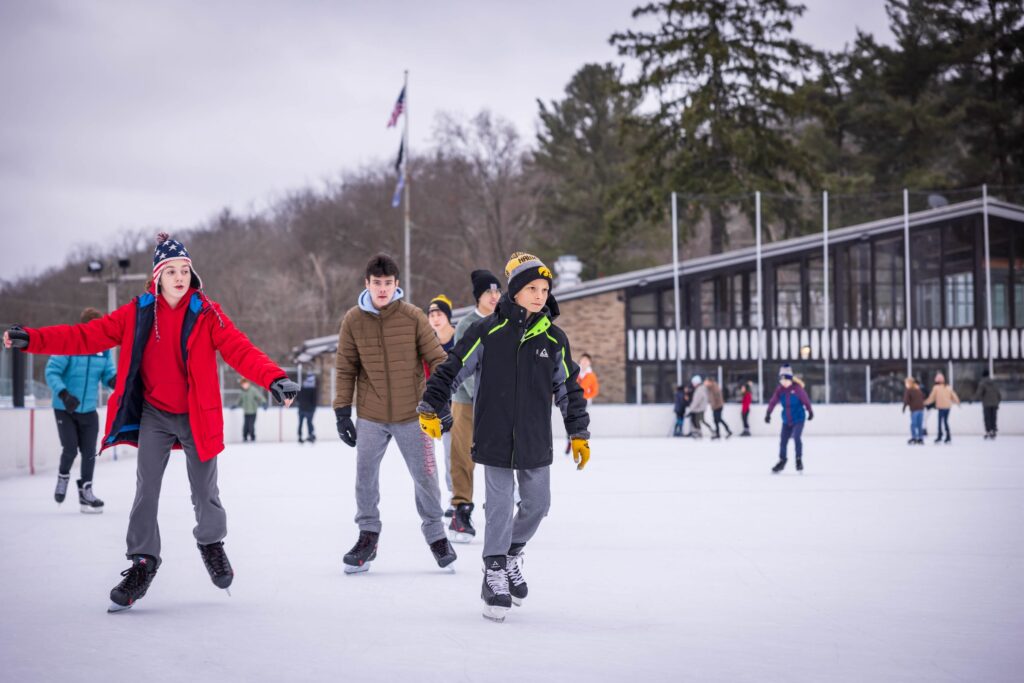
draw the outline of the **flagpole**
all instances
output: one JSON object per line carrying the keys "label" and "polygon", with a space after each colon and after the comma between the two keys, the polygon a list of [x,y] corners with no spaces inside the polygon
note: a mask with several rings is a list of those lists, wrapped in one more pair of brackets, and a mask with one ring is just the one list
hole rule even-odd
{"label": "flagpole", "polygon": [[411,180],[408,169],[408,164],[410,155],[409,136],[409,103],[408,80],[408,70],[404,71],[404,129],[403,133],[404,147],[403,167],[404,185],[404,289],[406,301],[412,301],[411,245],[410,224],[410,190]]}

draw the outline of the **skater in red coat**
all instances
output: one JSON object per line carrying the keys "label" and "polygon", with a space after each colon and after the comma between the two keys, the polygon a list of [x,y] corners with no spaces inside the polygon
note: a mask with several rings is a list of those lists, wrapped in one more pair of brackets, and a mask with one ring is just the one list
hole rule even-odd
{"label": "skater in red coat", "polygon": [[116,387],[109,400],[101,451],[119,443],[137,446],[137,488],[127,533],[127,556],[133,565],[122,573],[123,579],[111,592],[111,612],[127,608],[145,594],[161,562],[157,509],[163,474],[172,449],[182,449],[185,455],[197,524],[193,530],[201,556],[215,586],[228,588],[234,574],[223,548],[227,517],[219,498],[215,457],[224,449],[222,405],[215,352],[242,375],[271,391],[275,398],[289,406],[300,388],[232,323],[216,303],[207,298],[184,245],[160,232],[153,258],[153,278],[147,291],[111,313],[87,323],[36,328],[14,326],[4,333],[4,345],[35,353],[71,355],[94,354],[120,345]]}

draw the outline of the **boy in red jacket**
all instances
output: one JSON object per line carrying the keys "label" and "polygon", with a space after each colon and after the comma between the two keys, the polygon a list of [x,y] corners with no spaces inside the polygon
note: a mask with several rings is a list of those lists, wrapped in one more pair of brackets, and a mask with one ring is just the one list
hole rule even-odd
{"label": "boy in red jacket", "polygon": [[162,478],[172,449],[184,449],[197,524],[193,531],[204,563],[214,585],[227,589],[234,575],[222,544],[226,533],[226,514],[219,498],[215,456],[223,450],[223,418],[216,359],[216,351],[239,373],[271,391],[275,398],[289,406],[300,387],[233,325],[217,304],[207,298],[184,245],[160,232],[154,253],[151,289],[109,314],[85,324],[30,328],[13,327],[4,333],[4,347],[48,354],[92,354],[121,345],[116,387],[108,403],[103,450],[119,443],[137,446],[137,488],[127,533],[127,556],[133,565],[122,573],[123,579],[111,592],[111,612],[124,610],[144,596],[160,564],[160,536],[156,517]]}

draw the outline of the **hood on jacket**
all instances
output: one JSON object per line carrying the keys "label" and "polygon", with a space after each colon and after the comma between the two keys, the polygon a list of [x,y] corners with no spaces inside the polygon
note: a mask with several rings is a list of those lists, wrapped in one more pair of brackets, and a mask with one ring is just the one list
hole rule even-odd
{"label": "hood on jacket", "polygon": [[[372,301],[372,297],[367,289],[364,289],[358,298],[358,305],[361,310],[375,315],[379,315],[379,310],[375,308]],[[389,304],[404,298],[404,293],[402,289],[398,287]]]}

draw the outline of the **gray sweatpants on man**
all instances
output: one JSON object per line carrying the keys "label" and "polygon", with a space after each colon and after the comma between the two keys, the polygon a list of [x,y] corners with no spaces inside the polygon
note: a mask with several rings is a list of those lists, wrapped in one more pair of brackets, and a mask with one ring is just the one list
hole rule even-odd
{"label": "gray sweatpants on man", "polygon": [[382,527],[378,505],[380,500],[379,481],[380,464],[391,439],[395,439],[414,482],[416,507],[422,521],[421,530],[428,544],[446,537],[442,520],[443,514],[435,453],[432,439],[421,431],[418,420],[402,423],[380,423],[360,418],[357,422],[357,463],[356,492],[357,512],[355,520],[360,530],[380,533]]}
{"label": "gray sweatpants on man", "polygon": [[[550,466],[515,470],[508,468],[484,466],[486,490],[484,557],[507,554],[512,543],[525,544],[533,537],[550,507]],[[517,477],[521,500],[518,512],[515,512],[515,486]]]}
{"label": "gray sweatpants on man", "polygon": [[201,463],[196,450],[188,414],[175,414],[164,412],[145,402],[141,419],[137,459],[137,486],[135,500],[131,510],[127,535],[127,555],[129,559],[138,554],[150,555],[160,560],[161,541],[157,517],[162,480],[172,448],[177,440],[183,447],[196,521],[193,533],[197,542],[204,545],[222,541],[227,534],[226,513],[219,499],[216,458]]}

